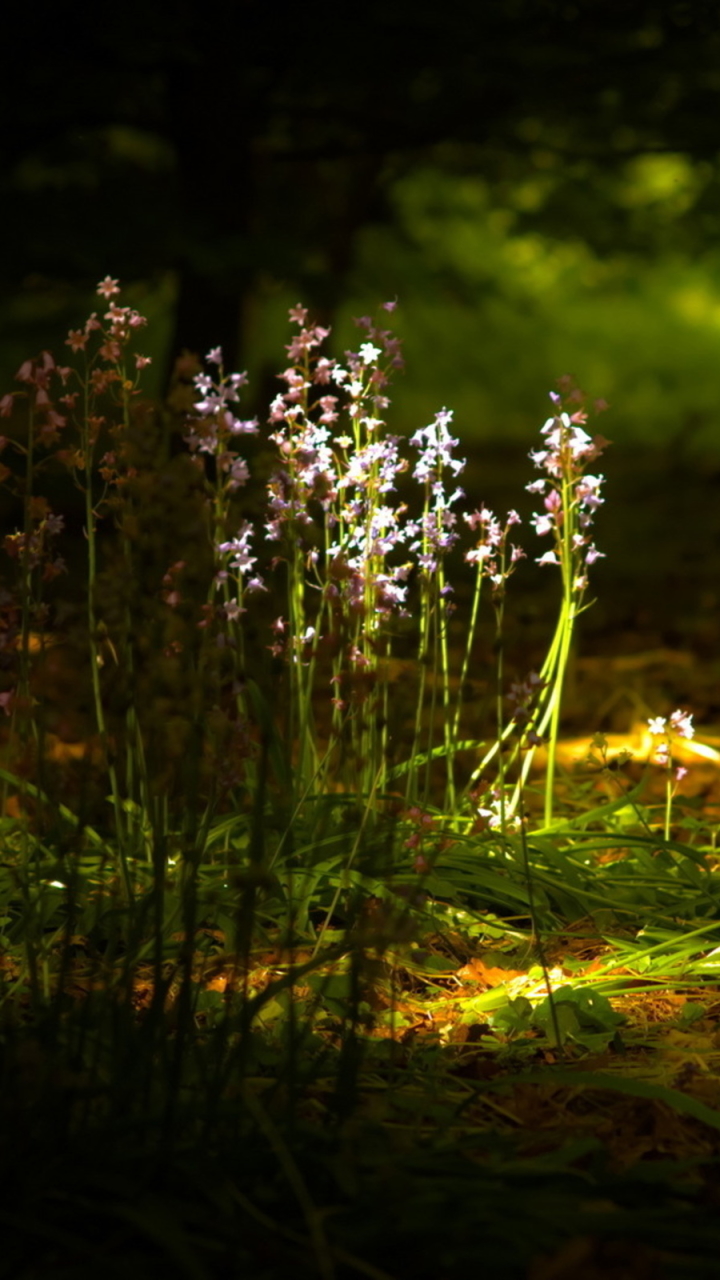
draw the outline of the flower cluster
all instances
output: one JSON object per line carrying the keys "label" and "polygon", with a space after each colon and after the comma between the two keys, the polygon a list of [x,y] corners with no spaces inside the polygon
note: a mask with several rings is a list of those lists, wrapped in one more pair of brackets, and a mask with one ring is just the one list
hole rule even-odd
{"label": "flower cluster", "polygon": [[[34,436],[42,444],[48,446],[56,442],[59,437],[59,431],[66,425],[67,419],[63,413],[59,412],[51,395],[51,381],[53,377],[60,377],[64,386],[70,369],[57,366],[54,357],[47,351],[43,351],[37,359],[24,361],[15,375],[17,381],[25,384],[27,395],[32,399],[34,418]],[[19,392],[7,394],[0,399],[0,417],[11,417],[16,396],[23,394]]]}
{"label": "flower cluster", "polygon": [[[103,317],[107,327],[103,329],[103,325],[94,311],[86,321],[83,329],[70,331],[66,343],[74,353],[86,350],[92,333],[97,330],[102,332],[103,341],[98,351],[100,358],[110,364],[117,364],[121,359],[124,348],[135,330],[147,324],[146,318],[130,307],[122,307],[112,300],[121,292],[118,281],[107,276],[97,286],[96,293],[110,303],[109,308]],[[151,362],[150,357],[135,354],[136,369],[139,371]]]}
{"label": "flower cluster", "polygon": [[230,578],[229,570],[235,570],[233,575],[237,588],[237,598],[226,601],[223,607],[226,616],[234,621],[245,611],[238,601],[244,592],[263,591],[267,589],[261,576],[254,572],[258,560],[250,551],[250,542],[254,531],[249,521],[243,521],[233,538],[217,544],[217,551],[226,561],[226,567],[220,568],[215,577],[216,588]]}
{"label": "flower cluster", "polygon": [[[398,340],[363,316],[358,322],[368,337],[356,352],[346,351],[343,365],[319,352],[330,330],[307,323],[307,310],[300,306],[290,309],[290,321],[301,327],[286,349],[292,363],[280,376],[287,388],[275,397],[270,407],[271,440],[277,445],[280,463],[268,486],[269,517],[264,528],[272,541],[285,541],[298,564],[300,557],[321,590],[319,601],[355,620],[350,655],[357,666],[368,660],[358,643],[363,626],[376,627],[378,619],[404,606],[408,565],[389,565],[386,558],[405,538],[402,522],[404,507],[390,504],[398,473],[408,465],[400,456],[398,438],[380,434],[384,423],[379,415],[389,403],[385,391],[391,369],[402,365]],[[319,640],[316,628],[307,624],[298,598],[296,623],[302,617],[302,645]]]}
{"label": "flower cluster", "polygon": [[457,541],[459,536],[455,530],[458,518],[451,509],[465,494],[458,486],[448,496],[445,491],[443,472],[448,468],[456,478],[465,467],[467,461],[453,458],[453,451],[459,441],[450,434],[449,428],[453,415],[452,410],[442,409],[431,424],[415,432],[409,442],[420,451],[413,473],[414,478],[425,486],[426,494],[425,509],[421,520],[408,522],[407,535],[415,540],[410,543],[410,550],[418,552],[417,559],[420,568],[427,573],[436,573],[441,559]]}
{"label": "flower cluster", "polygon": [[[539,565],[563,565],[571,575],[572,591],[581,594],[587,587],[587,568],[603,555],[590,539],[589,532],[595,512],[603,503],[600,492],[604,476],[584,474],[585,467],[597,459],[609,442],[602,436],[591,437],[584,429],[588,416],[584,406],[568,413],[562,403],[583,405],[584,395],[567,380],[562,379],[564,396],[556,392],[549,393],[555,411],[541,429],[545,446],[529,455],[536,468],[543,469],[547,475],[525,486],[529,492],[543,496],[544,510],[531,517],[536,533],[541,536],[552,533],[556,545],[537,559]],[[596,412],[606,407],[605,401],[595,401]]]}
{"label": "flower cluster", "polygon": [[[214,581],[215,588],[224,590],[225,598],[222,609],[228,621],[236,621],[245,611],[241,603],[245,592],[266,590],[263,580],[254,570],[258,559],[249,551],[253,531],[249,521],[243,521],[231,538],[224,538],[223,534],[228,515],[227,499],[250,479],[247,463],[230,444],[239,437],[257,434],[259,429],[257,419],[242,419],[236,415],[234,407],[240,400],[240,388],[248,383],[246,372],[224,375],[222,349],[217,347],[208,352],[205,362],[217,368],[216,378],[205,372],[194,374],[193,381],[197,394],[193,407],[194,413],[184,439],[202,467],[201,454],[214,457],[217,469],[215,514],[218,524],[214,543],[219,565]],[[234,596],[230,596],[227,586],[232,579],[236,588]]]}
{"label": "flower cluster", "polygon": [[68,570],[64,558],[53,554],[52,541],[64,529],[64,516],[53,514],[44,499],[35,497],[32,502],[32,513],[33,527],[28,535],[19,532],[5,535],[3,546],[8,555],[26,565],[29,571],[41,568],[43,582],[48,582]]}
{"label": "flower cluster", "polygon": [[217,382],[207,373],[199,373],[192,378],[199,397],[194,401],[194,416],[185,439],[192,453],[205,453],[215,457],[220,472],[228,476],[226,487],[228,492],[233,492],[247,481],[249,475],[246,463],[229,446],[230,440],[239,436],[258,433],[257,419],[243,420],[235,415],[231,406],[240,401],[239,389],[247,383],[247,374],[243,372],[222,376],[222,354],[220,348],[215,348],[206,355],[207,362],[220,367]]}
{"label": "flower cluster", "polygon": [[653,717],[648,720],[649,731],[653,738],[659,739],[655,747],[654,756],[656,762],[670,769],[672,765],[672,752],[674,742],[678,739],[691,740],[694,736],[694,728],[692,724],[692,715],[688,713],[678,709],[667,719],[663,717]]}
{"label": "flower cluster", "polygon": [[507,553],[508,536],[511,528],[522,521],[515,509],[508,512],[503,526],[491,511],[483,506],[472,513],[464,513],[464,519],[469,528],[474,531],[479,531],[479,536],[475,547],[464,554],[466,562],[477,566],[479,574],[490,581],[494,594],[502,594],[506,582],[519,560],[525,557],[525,553],[520,546],[511,543],[509,560]]}

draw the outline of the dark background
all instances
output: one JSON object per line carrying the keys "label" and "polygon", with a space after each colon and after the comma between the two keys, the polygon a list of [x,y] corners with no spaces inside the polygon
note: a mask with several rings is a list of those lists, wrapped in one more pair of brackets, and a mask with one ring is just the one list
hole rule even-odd
{"label": "dark background", "polygon": [[595,575],[602,604],[593,617],[599,643],[636,630],[643,643],[714,645],[720,497],[720,247],[720,10],[704,0],[648,4],[614,0],[506,0],[437,4],[371,0],[358,7],[247,2],[233,5],[177,4],[170,16],[151,4],[91,14],[66,6],[15,13],[8,18],[2,100],[0,371],[6,391],[21,360],[46,346],[61,351],[66,328],[83,322],[102,276],[120,277],[128,301],[151,318],[149,391],[162,398],[177,354],[222,344],[228,366],[251,369],[247,411],[263,414],[284,361],[286,307],[301,299],[332,332],[338,353],[357,337],[350,318],[395,297],[409,366],[397,389],[392,429],[411,432],[447,404],[472,461],[472,499],[520,506],[529,468],[522,460],[546,414],[547,392],[566,371],[612,404],[600,427],[615,443],[607,462],[608,504],[599,519],[599,542],[609,553]]}

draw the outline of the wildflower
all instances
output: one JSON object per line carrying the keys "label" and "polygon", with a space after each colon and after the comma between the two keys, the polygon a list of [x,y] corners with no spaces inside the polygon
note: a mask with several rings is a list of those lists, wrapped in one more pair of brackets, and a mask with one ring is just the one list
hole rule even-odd
{"label": "wildflower", "polygon": [[362,360],[365,365],[372,364],[382,353],[380,348],[374,346],[369,342],[362,344],[359,349]]}
{"label": "wildflower", "polygon": [[103,296],[106,300],[121,292],[118,281],[108,275],[97,285],[96,294]]}
{"label": "wildflower", "polygon": [[692,715],[677,709],[670,717],[670,726],[676,735],[685,739],[693,739],[695,730],[692,724]]}
{"label": "wildflower", "polygon": [[673,742],[677,738],[692,739],[695,731],[692,722],[692,715],[688,713],[678,709],[667,719],[663,717],[653,717],[648,720],[648,729],[652,737],[662,739],[655,746],[654,756],[657,763],[671,767]]}
{"label": "wildflower", "polygon": [[88,341],[89,335],[81,330],[70,330],[65,344],[70,346],[73,352],[77,352],[85,349]]}

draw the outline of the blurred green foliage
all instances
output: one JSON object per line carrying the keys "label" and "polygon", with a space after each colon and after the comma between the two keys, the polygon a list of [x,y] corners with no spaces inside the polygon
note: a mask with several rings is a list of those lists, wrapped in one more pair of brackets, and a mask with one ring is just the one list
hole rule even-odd
{"label": "blurred green foliage", "polygon": [[[698,232],[698,218],[714,180],[711,165],[674,153],[637,155],[607,175],[580,167],[569,175],[553,152],[538,147],[530,165],[511,166],[502,181],[439,158],[386,179],[386,217],[358,230],[345,295],[332,320],[336,352],[357,344],[358,332],[351,317],[376,311],[379,303],[395,296],[400,302],[392,323],[404,339],[408,370],[393,385],[392,426],[412,431],[444,406],[454,409],[456,428],[464,440],[523,442],[532,439],[545,409],[547,393],[561,374],[571,373],[591,396],[604,397],[614,409],[609,432],[620,445],[661,445],[690,458],[720,450],[720,249]],[[298,297],[298,283],[264,270],[238,307],[244,365],[251,374],[248,408],[263,415],[288,339],[287,308],[300,300],[313,308],[313,297]],[[65,332],[99,303],[69,284],[39,280],[0,307],[1,330],[13,336],[0,353],[2,391],[10,388],[15,367],[35,349],[22,344],[52,345],[60,357]],[[170,352],[178,280],[170,270],[151,280],[133,282],[127,299],[150,319],[143,346],[155,361],[144,384],[153,396],[163,395],[164,370],[178,352]],[[575,208],[574,234],[558,233],[557,201]],[[604,248],[600,224],[618,227],[618,249]],[[592,221],[583,235],[582,212],[593,205]],[[113,275],[112,251],[108,250],[106,270]]]}
{"label": "blurred green foliage", "polygon": [[[409,373],[397,383],[394,400],[398,417],[407,425],[418,424],[444,404],[455,410],[455,423],[464,438],[524,440],[537,430],[547,392],[564,372],[573,374],[590,395],[603,397],[613,405],[612,432],[621,443],[682,444],[683,453],[720,449],[720,251],[712,248],[697,257],[674,248],[650,258],[636,253],[596,254],[580,237],[561,240],[537,232],[518,230],[520,208],[543,197],[543,176],[517,184],[514,201],[498,206],[481,176],[452,176],[428,167],[400,180],[392,191],[396,225],[369,229],[360,234],[354,274],[356,288],[368,308],[375,299],[398,295],[397,327],[405,339]],[[703,177],[680,156],[646,156],[628,164],[625,179],[616,185],[616,199],[648,222],[679,219]]]}
{"label": "blurred green foliage", "polygon": [[[525,442],[533,437],[557,377],[570,372],[591,396],[604,397],[614,409],[611,433],[622,445],[659,445],[691,457],[720,450],[720,248],[706,247],[693,254],[681,223],[702,197],[710,167],[675,154],[637,156],[607,182],[601,196],[606,214],[623,220],[623,251],[601,253],[579,234],[561,239],[537,228],[562,176],[541,170],[500,191],[478,174],[455,173],[431,164],[406,174],[389,185],[392,221],[367,227],[358,233],[348,295],[335,318],[334,339],[338,353],[356,343],[358,334],[351,317],[376,311],[378,303],[397,296],[400,304],[391,321],[406,343],[407,372],[394,383],[392,421],[399,430],[413,430],[443,405],[455,410],[455,424],[463,440]],[[282,344],[287,341],[286,308],[298,301],[290,289],[267,278],[251,300],[246,331],[246,361],[252,373],[279,368]],[[653,253],[627,250],[628,240],[652,246]]]}

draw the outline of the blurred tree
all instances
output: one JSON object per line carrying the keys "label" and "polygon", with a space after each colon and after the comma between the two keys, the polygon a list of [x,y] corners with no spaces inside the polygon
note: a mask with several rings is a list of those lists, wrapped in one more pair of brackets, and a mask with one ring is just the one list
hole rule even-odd
{"label": "blurred tree", "polygon": [[49,305],[60,317],[76,284],[87,289],[108,270],[126,280],[173,280],[176,294],[174,351],[221,343],[233,365],[244,345],[245,303],[260,282],[282,282],[312,302],[321,319],[327,319],[343,293],[358,228],[391,219],[388,185],[429,155],[448,170],[481,172],[501,200],[513,194],[520,223],[555,236],[580,235],[600,254],[620,246],[654,251],[657,224],[633,204],[626,177],[628,160],[664,151],[707,164],[707,173],[671,233],[699,244],[718,231],[717,118],[720,101],[720,17],[715,0],[640,0],[483,0],[482,4],[371,0],[352,12],[327,4],[277,6],[253,0],[208,8],[183,0],[169,11],[129,1],[115,16],[90,19],[81,8],[43,6],[36,33],[28,32],[26,12],[7,17],[1,106],[6,127],[2,139],[3,290],[17,301],[5,317],[15,328]]}

